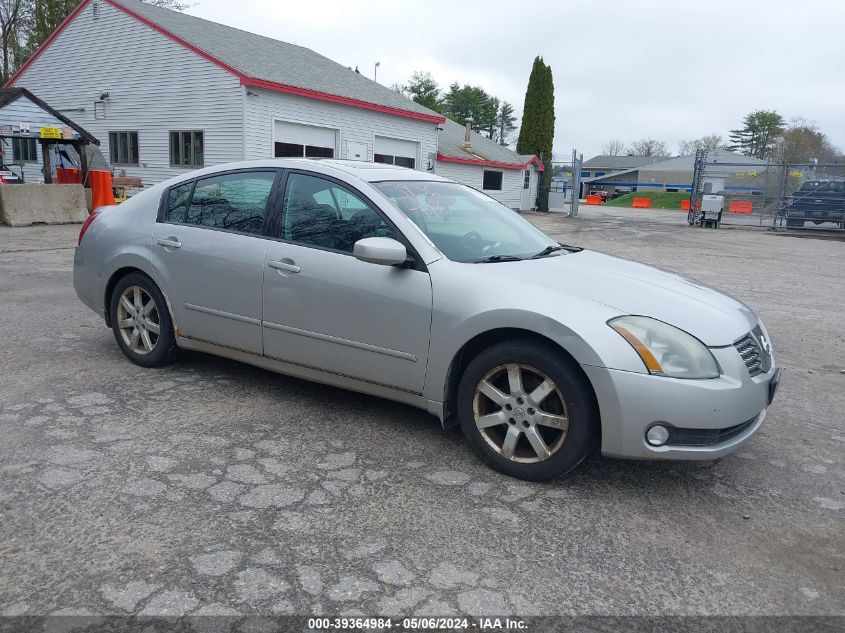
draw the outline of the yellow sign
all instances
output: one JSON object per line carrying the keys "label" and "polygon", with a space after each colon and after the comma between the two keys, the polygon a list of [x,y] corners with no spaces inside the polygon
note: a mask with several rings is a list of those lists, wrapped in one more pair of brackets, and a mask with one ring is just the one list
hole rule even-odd
{"label": "yellow sign", "polygon": [[790,170],[789,173],[789,177],[794,178],[800,178],[803,176],[803,172],[802,172],[798,170]]}
{"label": "yellow sign", "polygon": [[62,139],[61,129],[53,127],[40,127],[40,138],[55,139]]}

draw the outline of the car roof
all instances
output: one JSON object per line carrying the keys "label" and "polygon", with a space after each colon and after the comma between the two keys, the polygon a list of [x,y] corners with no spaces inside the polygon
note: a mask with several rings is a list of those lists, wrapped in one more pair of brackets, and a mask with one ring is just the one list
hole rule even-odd
{"label": "car roof", "polygon": [[417,180],[422,181],[445,181],[449,180],[430,172],[386,164],[363,161],[331,159],[280,158],[243,161],[218,165],[203,169],[198,175],[206,175],[233,169],[266,168],[271,167],[320,171],[324,168],[359,178],[368,182]]}

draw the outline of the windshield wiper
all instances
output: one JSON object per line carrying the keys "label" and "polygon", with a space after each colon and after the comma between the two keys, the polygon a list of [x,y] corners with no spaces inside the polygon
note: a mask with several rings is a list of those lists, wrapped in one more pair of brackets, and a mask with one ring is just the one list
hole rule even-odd
{"label": "windshield wiper", "polygon": [[522,261],[523,258],[517,256],[511,255],[491,255],[491,256],[478,260],[474,261],[474,263],[494,263],[512,261]]}
{"label": "windshield wiper", "polygon": [[548,246],[538,253],[532,256],[532,259],[544,257],[552,253],[557,251],[564,250],[568,252],[578,252],[584,250],[580,247],[578,247],[562,244]]}

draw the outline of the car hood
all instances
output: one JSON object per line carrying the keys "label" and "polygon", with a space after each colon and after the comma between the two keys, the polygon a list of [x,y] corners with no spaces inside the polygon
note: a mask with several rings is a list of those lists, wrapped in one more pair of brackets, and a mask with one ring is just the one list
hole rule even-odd
{"label": "car hood", "polygon": [[707,345],[713,347],[730,345],[753,328],[759,322],[756,314],[741,302],[726,294],[693,279],[635,262],[591,251],[584,251],[531,260],[475,265],[502,282],[512,278],[514,283],[529,284],[558,293],[571,294],[609,306],[626,314],[647,316],[666,322],[695,336]]}

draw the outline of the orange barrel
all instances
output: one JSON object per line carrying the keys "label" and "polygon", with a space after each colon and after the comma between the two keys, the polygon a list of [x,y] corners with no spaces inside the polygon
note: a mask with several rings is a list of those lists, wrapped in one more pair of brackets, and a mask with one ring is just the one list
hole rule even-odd
{"label": "orange barrel", "polygon": [[632,208],[651,208],[651,198],[641,197],[635,197],[633,201]]}

